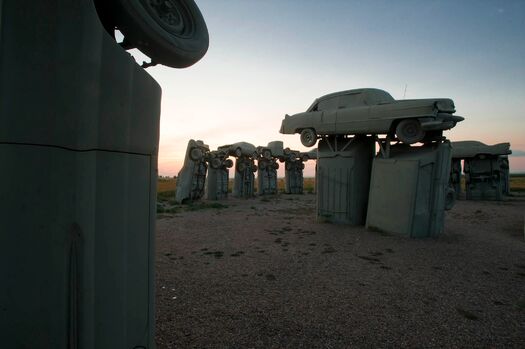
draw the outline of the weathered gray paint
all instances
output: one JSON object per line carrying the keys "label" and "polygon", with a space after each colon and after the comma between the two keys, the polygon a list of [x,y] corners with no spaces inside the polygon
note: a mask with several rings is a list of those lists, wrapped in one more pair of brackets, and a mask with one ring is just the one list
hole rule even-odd
{"label": "weathered gray paint", "polygon": [[258,166],[257,175],[257,191],[258,195],[270,195],[277,194],[278,189],[277,176],[277,169],[280,167],[276,160],[284,156],[283,149],[283,141],[272,141],[266,146],[261,146],[257,147],[257,162]]}
{"label": "weathered gray paint", "polygon": [[451,159],[451,149],[450,142],[446,141],[413,147],[404,144],[391,146],[389,158],[383,158],[380,153],[373,161],[368,209],[366,225],[368,228],[411,237],[427,237],[440,235],[444,228],[444,213],[450,173]]}
{"label": "weathered gray paint", "polygon": [[452,147],[452,158],[462,159],[469,158],[473,158],[479,155],[492,155],[490,156],[508,155],[512,153],[510,149],[510,143],[500,143],[492,145],[487,145],[481,142],[477,141],[473,141],[457,141],[451,143]]}
{"label": "weathered gray paint", "polygon": [[255,178],[254,173],[257,169],[254,162],[253,158],[245,156],[240,156],[242,157],[236,158],[234,182],[232,193],[234,197],[245,198],[249,198],[254,196],[254,190]]}
{"label": "weathered gray paint", "polygon": [[275,158],[270,159],[260,158],[258,160],[257,181],[258,185],[257,190],[258,195],[270,195],[277,194],[278,189],[277,176],[277,170],[279,166]]}
{"label": "weathered gray paint", "polygon": [[303,171],[305,166],[302,160],[297,158],[293,159],[289,159],[285,161],[285,194],[304,194],[304,182]]}
{"label": "weathered gray paint", "polygon": [[508,154],[513,153],[510,149],[510,143],[500,143],[493,145],[487,145],[478,141],[460,141],[452,143],[452,159],[464,159],[464,164],[466,195],[466,200],[503,200],[505,195],[509,195],[509,175]]}
{"label": "weathered gray paint", "polygon": [[317,159],[317,148],[308,152],[301,152],[287,148],[283,150],[282,156],[279,157],[279,161],[284,162],[285,170],[285,175],[284,192],[287,194],[304,194],[304,182],[303,171],[305,167],[304,161],[305,162],[311,159]]}
{"label": "weathered gray paint", "polygon": [[281,126],[280,132],[284,134],[301,133],[302,130],[311,129],[318,135],[371,134],[382,134],[393,133],[397,124],[400,120],[417,119],[423,132],[429,132],[450,129],[465,118],[454,115],[455,109],[453,101],[447,98],[416,99],[410,100],[395,100],[385,91],[372,88],[366,88],[337,92],[318,98],[305,112],[292,115],[286,115]]}
{"label": "weathered gray paint", "polygon": [[101,27],[91,1],[14,1],[0,1],[0,160],[2,167],[0,174],[0,311],[1,344],[4,348],[154,348],[154,247],[157,159],[161,88]]}
{"label": "weathered gray paint", "polygon": [[222,168],[217,169],[209,168],[208,170],[208,174],[206,178],[205,193],[205,198],[209,200],[217,200],[226,199],[228,195],[228,189],[229,173],[228,169]]}
{"label": "weathered gray paint", "polygon": [[206,178],[205,191],[205,198],[209,200],[218,200],[227,198],[228,194],[228,188],[229,174],[228,165],[231,160],[227,159],[228,155],[226,153],[219,151],[212,151],[207,159],[208,163],[208,174]]}
{"label": "weathered gray paint", "polygon": [[[187,147],[183,166],[177,175],[175,201],[178,203],[182,203],[186,201],[195,201],[200,199],[204,196],[206,176],[208,168],[206,161],[207,155],[209,151],[209,146],[205,144],[200,140],[189,140]],[[202,155],[196,157],[191,154],[196,151]]]}
{"label": "weathered gray paint", "polygon": [[319,142],[318,151],[316,184],[317,196],[317,216],[319,220],[337,223],[343,223],[355,225],[361,225],[365,224],[368,199],[370,174],[375,144],[373,138],[360,136],[352,138],[338,137],[325,138]]}
{"label": "weathered gray paint", "polygon": [[467,200],[503,200],[504,196],[504,179],[501,173],[500,164],[497,156],[486,156],[483,155],[472,158],[468,158],[464,160],[465,183]]}
{"label": "weathered gray paint", "polygon": [[282,157],[284,154],[284,146],[282,141],[273,141],[268,143],[267,148],[270,149],[271,152],[273,157],[278,158]]}

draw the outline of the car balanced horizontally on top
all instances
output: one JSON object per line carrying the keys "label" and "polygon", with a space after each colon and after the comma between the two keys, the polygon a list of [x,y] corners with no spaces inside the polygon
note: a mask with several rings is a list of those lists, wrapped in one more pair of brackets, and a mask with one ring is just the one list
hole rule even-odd
{"label": "car balanced horizontally on top", "polygon": [[442,138],[442,131],[452,128],[465,118],[454,115],[455,109],[453,101],[446,98],[430,99],[396,100],[384,90],[370,88],[365,88],[338,92],[326,95],[315,100],[313,104],[304,112],[293,115],[286,115],[281,126],[280,133],[287,134],[300,133],[302,145],[309,147],[315,145],[319,136],[357,134],[387,134],[393,139],[395,135],[399,141],[408,144],[436,140]]}

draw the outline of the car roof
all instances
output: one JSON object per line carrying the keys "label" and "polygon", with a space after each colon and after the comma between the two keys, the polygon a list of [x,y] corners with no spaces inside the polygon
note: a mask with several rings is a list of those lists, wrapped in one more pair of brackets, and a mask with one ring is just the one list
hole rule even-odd
{"label": "car roof", "polygon": [[321,97],[317,98],[307,110],[311,110],[317,103],[323,100],[335,97],[342,95],[353,94],[360,93],[369,92],[373,94],[378,92],[382,95],[387,94],[389,95],[389,93],[383,90],[375,88],[360,88],[358,89],[353,89],[335,92],[321,96]]}

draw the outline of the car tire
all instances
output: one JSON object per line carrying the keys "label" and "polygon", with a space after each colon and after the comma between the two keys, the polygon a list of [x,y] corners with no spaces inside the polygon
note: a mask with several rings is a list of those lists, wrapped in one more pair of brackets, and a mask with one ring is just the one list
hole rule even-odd
{"label": "car tire", "polygon": [[221,159],[217,158],[213,158],[210,163],[210,166],[214,169],[219,169],[221,167],[222,163]]}
{"label": "car tire", "polygon": [[202,150],[196,147],[195,147],[191,149],[190,152],[189,156],[191,160],[196,161],[202,160],[203,154]]}
{"label": "car tire", "polygon": [[176,68],[183,68],[193,65],[203,57],[208,50],[209,42],[209,35],[205,21],[198,7],[193,0],[165,0],[161,1],[141,0],[118,0],[114,2],[112,12],[113,20],[118,29],[122,32],[127,41],[151,58],[153,62]]}
{"label": "car tire", "polygon": [[230,168],[233,167],[233,161],[230,159],[226,159],[224,163],[226,168]]}
{"label": "car tire", "polygon": [[425,136],[425,131],[422,129],[420,121],[416,119],[407,119],[400,121],[396,128],[396,134],[398,139],[402,142],[406,144],[413,144],[422,141]]}
{"label": "car tire", "polygon": [[242,155],[242,149],[239,147],[237,147],[234,151],[235,158],[236,157],[241,157]]}
{"label": "car tire", "polygon": [[307,147],[311,147],[315,145],[317,141],[317,135],[313,129],[309,128],[307,129],[303,129],[300,134],[300,139],[302,144]]}

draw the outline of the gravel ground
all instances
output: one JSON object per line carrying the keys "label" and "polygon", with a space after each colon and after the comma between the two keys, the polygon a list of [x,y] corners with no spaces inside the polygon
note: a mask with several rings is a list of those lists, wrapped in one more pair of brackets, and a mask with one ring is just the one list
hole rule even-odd
{"label": "gravel ground", "polygon": [[230,198],[222,202],[227,208],[211,208],[162,216],[157,220],[156,309],[156,340],[159,348],[333,348],[368,347],[525,347],[525,244],[523,235],[525,198],[513,198],[505,202],[482,202],[460,201],[446,215],[446,232],[440,238],[415,240],[367,231],[363,228],[315,222],[315,195],[285,195],[277,197],[242,200]]}

